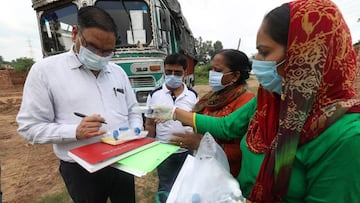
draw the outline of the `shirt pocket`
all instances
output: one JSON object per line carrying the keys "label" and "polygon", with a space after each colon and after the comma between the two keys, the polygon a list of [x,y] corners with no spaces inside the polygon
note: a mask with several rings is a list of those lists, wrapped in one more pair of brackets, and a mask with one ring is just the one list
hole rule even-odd
{"label": "shirt pocket", "polygon": [[116,87],[112,87],[112,88],[109,92],[107,91],[108,96],[106,97],[105,98],[104,105],[105,105],[107,110],[113,114],[117,115],[128,116],[128,109],[126,93],[126,89],[120,86],[114,86]]}

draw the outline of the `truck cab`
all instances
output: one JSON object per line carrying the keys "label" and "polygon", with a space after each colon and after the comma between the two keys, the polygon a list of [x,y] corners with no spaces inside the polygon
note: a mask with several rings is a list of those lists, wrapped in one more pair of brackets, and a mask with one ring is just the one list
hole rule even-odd
{"label": "truck cab", "polygon": [[185,18],[182,14],[180,5],[177,0],[32,0],[32,6],[36,12],[38,25],[42,48],[42,52],[44,57],[50,56],[68,51],[72,46],[71,33],[73,25],[77,25],[77,13],[79,9],[84,6],[93,5],[101,8],[107,11],[113,18],[118,28],[118,35],[115,48],[114,55],[111,60],[126,72],[128,76],[139,103],[145,105],[148,93],[158,86],[162,85],[164,78],[164,66],[163,61],[166,56],[173,53],[181,53],[186,56],[188,64],[184,82],[190,87],[194,85],[194,67],[196,64],[195,40]]}

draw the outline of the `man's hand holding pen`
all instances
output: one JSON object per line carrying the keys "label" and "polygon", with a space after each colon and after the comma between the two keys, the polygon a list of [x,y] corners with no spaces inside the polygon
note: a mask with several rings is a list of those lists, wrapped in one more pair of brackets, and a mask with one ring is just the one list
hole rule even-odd
{"label": "man's hand holding pen", "polygon": [[76,115],[83,118],[80,123],[77,127],[76,132],[76,137],[78,140],[82,139],[86,139],[102,135],[106,133],[106,131],[100,131],[100,129],[102,125],[102,123],[105,123],[106,125],[105,119],[98,114],[94,114],[89,116],[82,116],[75,114]]}

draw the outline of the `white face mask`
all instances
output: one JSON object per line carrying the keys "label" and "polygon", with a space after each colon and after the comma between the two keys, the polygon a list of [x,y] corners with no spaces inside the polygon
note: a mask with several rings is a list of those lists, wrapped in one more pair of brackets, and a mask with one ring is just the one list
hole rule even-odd
{"label": "white face mask", "polygon": [[179,88],[182,84],[182,76],[169,75],[165,75],[165,81],[166,85],[170,87],[171,88]]}
{"label": "white face mask", "polygon": [[232,72],[227,73],[223,74],[222,72],[218,72],[210,70],[209,73],[209,85],[211,88],[213,92],[215,92],[219,91],[223,89],[227,86],[231,84],[233,83],[226,84],[228,85],[223,85],[221,81],[222,81],[222,77],[225,75],[232,74]]}
{"label": "white face mask", "polygon": [[104,57],[102,57],[92,52],[88,49],[80,45],[80,49],[78,54],[77,55],[81,63],[85,65],[88,69],[92,70],[99,71],[105,67],[111,58],[113,56],[111,55]]}

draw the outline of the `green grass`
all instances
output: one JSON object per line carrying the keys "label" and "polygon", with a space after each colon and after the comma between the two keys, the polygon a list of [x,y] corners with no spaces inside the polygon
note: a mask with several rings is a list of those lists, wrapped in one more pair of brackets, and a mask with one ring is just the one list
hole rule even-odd
{"label": "green grass", "polygon": [[207,78],[201,77],[196,77],[195,75],[195,85],[208,85],[208,78],[206,77]]}
{"label": "green grass", "polygon": [[73,203],[73,202],[70,197],[66,189],[64,188],[63,190],[57,193],[51,194],[44,197],[39,200],[38,200],[33,203]]}
{"label": "green grass", "polygon": [[[135,177],[135,194],[136,202],[142,202],[140,203],[149,202],[155,202],[155,197],[157,190],[157,178],[158,178],[156,169],[154,170],[148,174],[144,176],[139,178]],[[46,196],[38,200],[33,202],[34,203],[73,203],[65,187],[62,190],[56,193],[49,194]],[[141,179],[145,182],[138,182],[137,179]],[[109,201],[108,199],[107,203],[111,203],[110,199]]]}
{"label": "green grass", "polygon": [[[66,189],[64,189],[60,192],[48,195],[40,199],[32,203],[73,203],[73,202]],[[111,201],[109,200],[107,200],[107,203],[111,203]]]}
{"label": "green grass", "polygon": [[[32,203],[73,203],[73,202],[66,189],[64,189],[58,193],[50,194]],[[154,199],[156,194],[151,188],[150,188],[143,190],[142,194],[135,193],[136,197],[137,200],[147,198],[145,197],[150,197],[150,199]],[[110,199],[109,201],[108,199],[107,203],[111,203]]]}
{"label": "green grass", "polygon": [[201,66],[196,66],[195,69],[195,85],[208,85],[208,76],[210,68],[210,64],[206,64]]}

